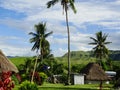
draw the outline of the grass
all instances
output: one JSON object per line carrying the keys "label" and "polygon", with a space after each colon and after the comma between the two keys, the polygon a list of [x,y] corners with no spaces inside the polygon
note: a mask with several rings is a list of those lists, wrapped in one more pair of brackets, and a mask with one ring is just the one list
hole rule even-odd
{"label": "grass", "polygon": [[[45,83],[44,85],[40,86],[39,85],[39,90],[99,90],[99,85],[97,84],[92,84],[78,85],[70,85],[66,86],[62,84],[55,84]],[[113,86],[111,85],[104,84],[103,86],[103,90],[112,90],[110,88]],[[12,90],[18,90],[19,85],[18,85]]]}
{"label": "grass", "polygon": [[24,64],[24,63],[27,58],[32,58],[30,57],[16,57],[12,58],[9,58],[13,63],[14,64],[17,66],[21,65],[19,64]]}

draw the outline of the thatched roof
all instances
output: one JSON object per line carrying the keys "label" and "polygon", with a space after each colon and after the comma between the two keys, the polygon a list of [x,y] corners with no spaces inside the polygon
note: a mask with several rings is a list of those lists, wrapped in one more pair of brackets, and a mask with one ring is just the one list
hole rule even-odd
{"label": "thatched roof", "polygon": [[85,79],[88,80],[94,80],[92,81],[96,80],[99,81],[103,81],[110,80],[110,79],[105,73],[105,71],[101,68],[102,67],[98,65],[100,64],[93,63],[89,63],[86,67],[81,70],[80,73],[85,74]]}
{"label": "thatched roof", "polygon": [[11,71],[16,72],[17,74],[18,70],[17,67],[3,54],[1,50],[0,51],[0,71],[4,72]]}

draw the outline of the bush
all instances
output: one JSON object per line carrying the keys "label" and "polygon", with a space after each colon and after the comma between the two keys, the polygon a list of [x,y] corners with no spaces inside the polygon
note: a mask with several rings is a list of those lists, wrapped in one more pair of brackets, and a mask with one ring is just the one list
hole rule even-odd
{"label": "bush", "polygon": [[37,84],[36,84],[33,82],[27,81],[25,81],[21,83],[19,89],[20,90],[38,90],[38,88]]}
{"label": "bush", "polygon": [[41,78],[41,84],[43,84],[48,77],[44,72],[40,72],[39,74]]}
{"label": "bush", "polygon": [[16,76],[15,75],[11,75],[13,76],[11,77],[15,84],[16,85],[20,84],[19,83],[19,82]]}
{"label": "bush", "polygon": [[62,83],[65,83],[63,84],[67,83],[67,78],[68,80],[67,76],[68,75],[64,73],[64,75],[63,73],[61,79]]}
{"label": "bush", "polygon": [[[120,87],[120,78],[116,81],[116,83],[114,84],[114,88],[119,88]],[[117,89],[116,89],[117,90]],[[118,90],[119,90],[119,89]]]}

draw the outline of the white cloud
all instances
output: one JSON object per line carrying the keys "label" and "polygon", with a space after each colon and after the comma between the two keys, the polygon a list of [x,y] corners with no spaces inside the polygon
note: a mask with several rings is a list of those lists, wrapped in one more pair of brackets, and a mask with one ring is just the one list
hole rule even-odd
{"label": "white cloud", "polygon": [[[23,13],[26,15],[23,19],[19,20],[14,19],[10,17],[11,18],[0,19],[0,24],[4,24],[19,30],[23,30],[26,34],[34,29],[34,24],[37,24],[38,22],[45,21],[47,22],[47,28],[49,31],[53,31],[53,35],[48,38],[53,48],[56,45],[56,48],[54,48],[51,50],[57,55],[62,55],[68,50],[65,50],[63,46],[66,46],[67,48],[67,34],[66,27],[64,24],[65,19],[65,15],[62,14],[62,8],[59,3],[53,7],[49,9],[46,8],[46,2],[50,0],[5,0],[0,4],[3,8],[7,9],[12,10],[21,14]],[[74,50],[90,50],[92,46],[90,46],[88,45],[89,41],[89,36],[91,35],[89,31],[85,31],[88,32],[83,34],[84,30],[87,30],[88,28],[84,23],[88,22],[91,24],[101,25],[102,26],[108,29],[120,29],[119,25],[120,23],[119,19],[120,15],[120,12],[118,8],[120,8],[120,1],[118,0],[115,2],[104,2],[108,0],[97,0],[96,2],[93,0],[87,0],[83,2],[80,0],[81,2],[78,0],[76,4],[75,2],[75,5],[77,9],[77,13],[75,15],[70,9],[69,12],[70,32],[71,34],[71,49]],[[29,49],[31,48],[22,47],[24,48],[18,47],[10,46],[4,42],[0,48],[4,48],[8,46],[8,48],[7,49],[3,49],[8,53],[6,54],[24,55],[22,54],[26,55],[29,53],[31,53]],[[120,36],[117,31],[114,35],[110,35],[112,36],[110,40],[114,40],[110,47],[112,49],[120,49],[119,45],[118,40],[120,37]],[[17,51],[21,51],[19,52],[12,52],[12,50]],[[77,29],[81,29],[83,31],[81,31]],[[72,22],[72,26],[71,24]]]}
{"label": "white cloud", "polygon": [[55,56],[63,56],[66,52],[67,54],[67,49],[59,48],[56,50],[51,52],[54,53]]}
{"label": "white cloud", "polygon": [[24,47],[22,48],[18,46],[16,46],[10,45],[12,46],[5,44],[3,45],[0,46],[0,47],[3,52],[8,56],[31,56],[35,55],[35,52],[32,52],[30,49],[30,47],[26,47],[28,48]]}

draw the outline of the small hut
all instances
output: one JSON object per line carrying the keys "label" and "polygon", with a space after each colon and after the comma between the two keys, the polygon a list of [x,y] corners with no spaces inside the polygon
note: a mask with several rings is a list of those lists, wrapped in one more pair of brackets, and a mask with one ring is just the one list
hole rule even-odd
{"label": "small hut", "polygon": [[12,73],[10,72],[14,72],[17,73],[18,71],[17,67],[3,54],[1,50],[0,51],[0,90],[12,90],[13,87],[14,89],[14,83],[11,78]]}
{"label": "small hut", "polygon": [[81,70],[80,73],[85,75],[85,83],[90,83],[88,84],[93,83],[97,83],[101,81],[107,81],[111,79],[105,74],[105,71],[101,68],[102,67],[98,65],[100,64],[93,63],[89,63],[86,67]]}
{"label": "small hut", "polygon": [[5,56],[1,50],[0,51],[0,72],[6,72],[11,71],[17,73],[18,73],[18,70],[16,66]]}

